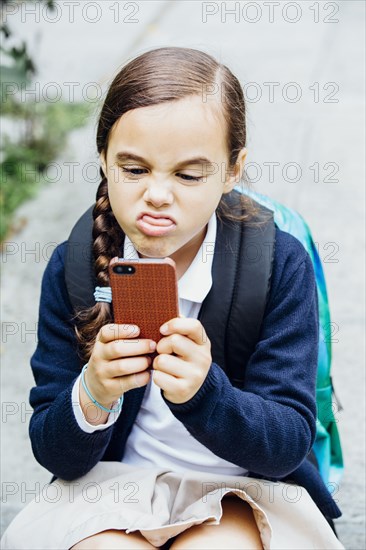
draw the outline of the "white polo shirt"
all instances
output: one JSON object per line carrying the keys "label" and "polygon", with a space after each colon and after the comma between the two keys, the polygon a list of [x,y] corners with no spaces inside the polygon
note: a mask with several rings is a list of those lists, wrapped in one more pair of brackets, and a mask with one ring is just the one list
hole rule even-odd
{"label": "white polo shirt", "polygon": [[[245,475],[248,471],[217,456],[193,437],[179,420],[171,413],[169,408],[161,396],[160,390],[151,377],[145,391],[142,403],[127,441],[122,462],[145,467],[156,465],[167,467],[175,471],[197,470],[228,475]],[[215,211],[209,220],[206,235],[193,261],[178,282],[179,310],[185,317],[197,318],[201,305],[212,285],[211,271],[217,226]],[[72,393],[73,408],[77,422],[82,429],[89,433],[105,429],[115,422],[120,413],[110,413],[107,423],[95,426],[86,421],[79,402],[79,394],[80,374],[75,382]],[[138,253],[126,234],[124,245],[124,257],[131,259],[139,259]]]}

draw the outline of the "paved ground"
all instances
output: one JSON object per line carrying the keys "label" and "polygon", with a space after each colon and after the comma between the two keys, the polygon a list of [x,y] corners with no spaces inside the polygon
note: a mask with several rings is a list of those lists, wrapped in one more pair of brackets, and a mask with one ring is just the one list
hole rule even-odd
{"label": "paved ground", "polygon": [[[16,13],[8,22],[30,39],[42,69],[38,77],[40,89],[46,91],[49,82],[58,82],[65,99],[70,88],[64,82],[75,82],[76,99],[89,94],[88,82],[98,82],[102,90],[125,60],[153,47],[171,45],[195,47],[209,52],[229,66],[242,82],[248,97],[248,174],[257,181],[255,188],[297,209],[308,221],[318,242],[328,284],[334,330],[334,380],[344,411],[337,414],[345,455],[346,471],[336,496],[344,515],[336,522],[340,537],[347,549],[365,549],[364,402],[364,326],[363,307],[364,251],[363,227],[364,219],[364,105],[364,36],[365,4],[357,1],[282,3],[274,9],[272,23],[269,3],[240,1],[237,16],[226,13],[235,3],[177,1],[173,2],[148,2],[120,3],[120,14],[116,13],[113,2],[99,2],[100,12],[75,7],[73,24],[68,24],[68,7],[60,1],[59,22],[50,23],[41,11],[38,24],[29,14]],[[93,200],[97,184],[92,164],[87,176],[83,168],[87,162],[97,163],[94,141],[96,121],[94,117],[88,126],[70,135],[68,150],[59,157],[60,179],[41,191],[37,198],[18,209],[17,218],[22,229],[9,239],[7,254],[2,256],[2,433],[1,444],[2,504],[2,531],[17,513],[52,476],[34,461],[28,438],[28,424],[31,412],[28,402],[29,389],[34,384],[28,361],[35,348],[35,329],[42,273],[55,244],[66,239],[75,219]],[[78,162],[73,179],[64,162]]]}

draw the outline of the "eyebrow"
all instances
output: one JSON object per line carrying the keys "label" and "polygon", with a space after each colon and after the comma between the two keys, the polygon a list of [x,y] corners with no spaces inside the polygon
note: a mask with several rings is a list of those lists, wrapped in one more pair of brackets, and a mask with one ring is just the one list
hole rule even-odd
{"label": "eyebrow", "polygon": [[[149,164],[147,160],[140,156],[126,151],[120,151],[115,156],[115,161],[134,160],[145,164]],[[176,167],[186,166],[184,165],[200,164],[205,165],[214,166],[214,163],[205,157],[195,157],[193,158],[184,160],[178,163]]]}

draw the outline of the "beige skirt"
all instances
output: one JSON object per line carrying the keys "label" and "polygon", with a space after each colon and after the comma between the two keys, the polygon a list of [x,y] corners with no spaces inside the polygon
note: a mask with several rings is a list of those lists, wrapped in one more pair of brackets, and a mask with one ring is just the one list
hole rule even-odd
{"label": "beige skirt", "polygon": [[340,549],[344,548],[305,489],[299,486],[277,482],[273,483],[243,476],[232,476],[193,471],[178,473],[162,468],[139,468],[119,462],[99,462],[88,474],[73,481],[56,480],[51,484],[46,484],[35,498],[15,517],[6,530],[0,543],[3,550],[68,549],[85,538],[108,529],[120,529],[130,533],[138,531],[154,546],[159,547],[171,538],[194,525],[201,524],[219,525],[222,514],[221,500],[227,492],[234,493],[250,505],[259,531],[264,549]]}

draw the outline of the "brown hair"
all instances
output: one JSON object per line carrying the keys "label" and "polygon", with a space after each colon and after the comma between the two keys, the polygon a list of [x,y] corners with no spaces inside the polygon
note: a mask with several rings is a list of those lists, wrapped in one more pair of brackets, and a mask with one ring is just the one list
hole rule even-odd
{"label": "brown hair", "polygon": [[[220,98],[221,112],[225,121],[226,139],[230,171],[234,168],[240,150],[246,146],[246,110],[243,92],[238,80],[225,65],[221,64],[208,54],[199,50],[180,47],[163,47],[154,49],[140,55],[126,64],[115,77],[110,86],[100,112],[96,140],[98,153],[104,152],[106,159],[109,137],[113,126],[123,114],[133,109],[174,101],[192,95],[201,95],[204,101],[204,94],[218,93]],[[108,267],[111,258],[119,255],[122,242],[122,234],[111,208],[109,201],[106,176],[100,167],[101,182],[98,188],[93,213],[93,251],[97,286],[109,286]],[[98,331],[103,325],[112,321],[111,307],[109,303],[99,302],[92,307],[79,312],[76,316],[76,331],[81,359],[85,362],[89,359]],[[252,199],[242,194],[236,211],[227,206],[224,194],[216,210],[218,219],[251,222],[257,212]]]}

